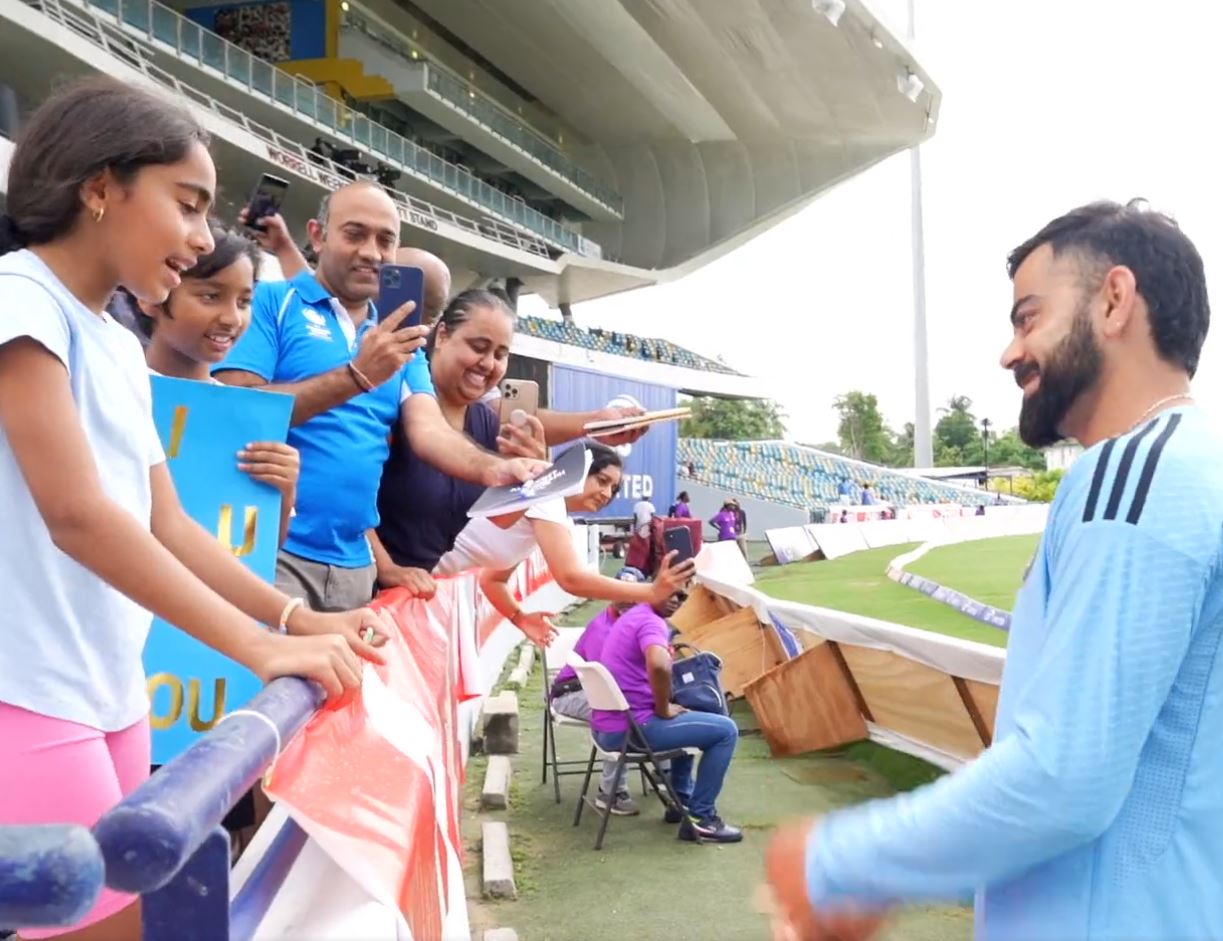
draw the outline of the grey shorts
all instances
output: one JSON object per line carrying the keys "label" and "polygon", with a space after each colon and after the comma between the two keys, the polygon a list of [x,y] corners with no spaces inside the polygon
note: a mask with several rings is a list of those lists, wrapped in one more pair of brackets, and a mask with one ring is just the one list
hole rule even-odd
{"label": "grey shorts", "polygon": [[373,563],[359,568],[344,568],[310,560],[282,551],[278,555],[275,584],[278,589],[292,597],[301,597],[312,610],[328,612],[344,611],[366,605],[373,598],[376,569]]}

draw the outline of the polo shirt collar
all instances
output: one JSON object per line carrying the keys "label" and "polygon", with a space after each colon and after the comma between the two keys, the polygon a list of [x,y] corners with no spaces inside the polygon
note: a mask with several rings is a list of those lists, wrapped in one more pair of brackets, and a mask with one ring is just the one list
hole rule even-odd
{"label": "polo shirt collar", "polygon": [[312,271],[306,270],[295,276],[290,283],[305,303],[314,305],[331,301],[331,296],[319,281]]}
{"label": "polo shirt collar", "polygon": [[[295,276],[290,283],[305,303],[312,305],[328,305],[334,312],[342,309],[338,302],[319,281],[313,272],[306,270]],[[372,300],[369,304],[369,313],[366,322],[370,324],[377,323],[377,310]]]}

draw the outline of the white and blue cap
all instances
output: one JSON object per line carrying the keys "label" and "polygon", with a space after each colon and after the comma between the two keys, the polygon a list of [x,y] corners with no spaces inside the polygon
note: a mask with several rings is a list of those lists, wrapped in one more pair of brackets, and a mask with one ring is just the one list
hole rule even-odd
{"label": "white and blue cap", "polygon": [[629,582],[638,583],[642,583],[647,581],[645,574],[635,567],[625,566],[616,575],[614,579]]}

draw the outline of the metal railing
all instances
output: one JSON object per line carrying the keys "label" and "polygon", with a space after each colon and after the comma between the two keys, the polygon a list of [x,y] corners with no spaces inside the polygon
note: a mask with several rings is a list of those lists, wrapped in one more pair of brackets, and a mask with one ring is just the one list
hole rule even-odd
{"label": "metal railing", "polygon": [[[26,0],[27,4],[101,48],[107,53],[196,105],[240,127],[274,151],[280,151],[296,164],[292,167],[308,177],[315,176],[319,184],[332,190],[355,178],[352,171],[308,150],[299,142],[249,119],[245,114],[186,84],[170,73],[151,62],[146,52],[120,27],[79,6],[67,6],[58,0]],[[425,224],[447,223],[475,236],[546,258],[551,255],[543,239],[493,218],[477,221],[438,207],[398,190],[387,189],[404,219]]]}
{"label": "metal railing", "polygon": [[82,9],[99,11],[136,35],[163,44],[184,60],[212,70],[256,96],[288,110],[308,124],[351,143],[386,164],[442,188],[478,208],[534,232],[559,249],[583,254],[583,241],[579,234],[498,190],[477,177],[339,102],[314,86],[249,53],[154,0],[68,0]]}
{"label": "metal railing", "polygon": [[230,903],[230,842],[220,822],[238,799],[250,789],[288,741],[306,724],[323,700],[321,688],[300,678],[282,678],[273,682],[158,771],[98,821],[90,832],[81,827],[16,827],[0,829],[0,928],[70,925],[88,912],[103,885],[118,891],[142,895],[143,941],[250,941],[306,841],[305,833],[288,820]]}
{"label": "metal railing", "polygon": [[353,29],[405,60],[420,61],[426,70],[427,90],[489,131],[581,190],[622,218],[623,202],[619,193],[583,169],[546,137],[523,120],[515,116],[481,90],[460,78],[428,56],[425,50],[397,37],[381,24],[374,24],[362,13],[350,6],[342,15],[343,27]]}
{"label": "metal railing", "polygon": [[[95,840],[86,828],[75,825],[0,826],[0,936],[6,931],[21,928],[70,925],[83,917],[96,901],[103,886],[104,870],[102,855]],[[20,774],[20,768],[9,768],[9,773]]]}

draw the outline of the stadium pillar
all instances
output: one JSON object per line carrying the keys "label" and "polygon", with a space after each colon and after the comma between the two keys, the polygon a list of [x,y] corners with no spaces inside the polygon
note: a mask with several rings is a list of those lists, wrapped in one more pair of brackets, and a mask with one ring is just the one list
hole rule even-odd
{"label": "stadium pillar", "polygon": [[505,283],[505,292],[511,309],[517,311],[518,300],[522,284],[522,282],[519,278],[511,276],[506,278]]}
{"label": "stadium pillar", "polygon": [[573,324],[573,317],[570,304],[564,302],[558,305],[563,321],[567,324]]}
{"label": "stadium pillar", "polygon": [[[914,366],[915,386],[914,459],[916,467],[934,467],[929,380],[929,361],[926,317],[924,231],[921,162],[919,145],[910,149],[913,301],[914,311]],[[915,39],[915,0],[908,0],[908,38],[911,45]]]}

